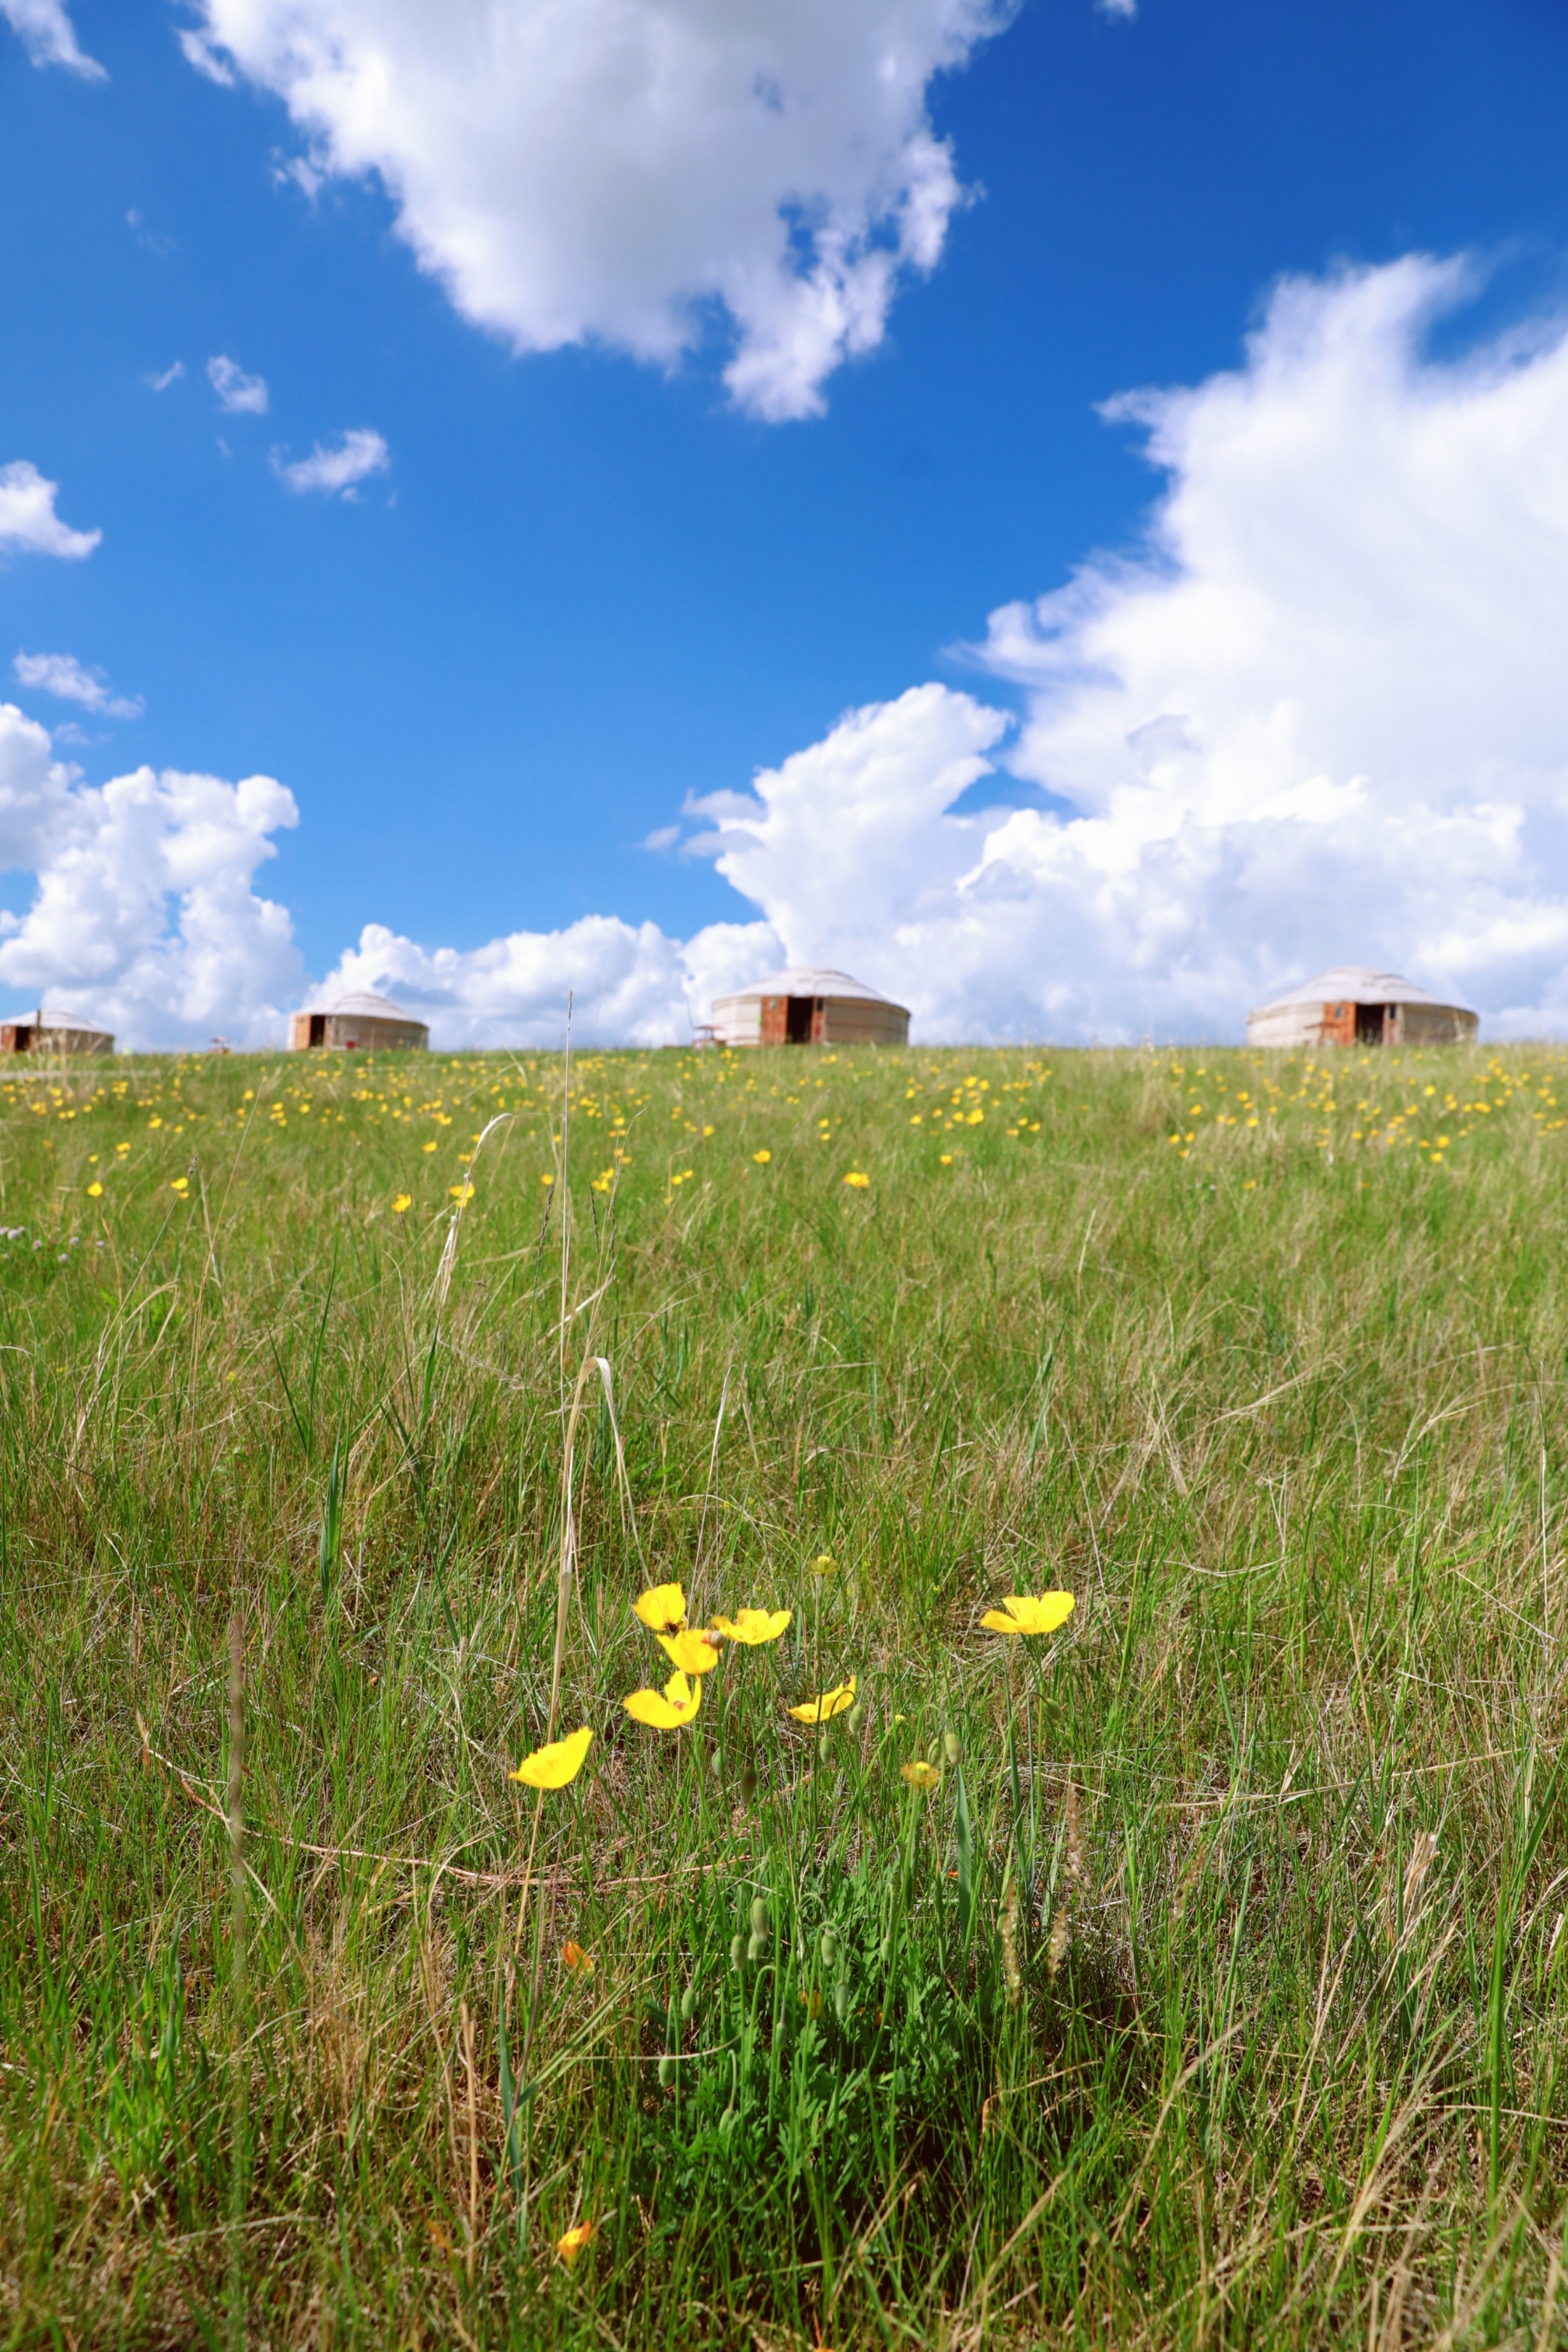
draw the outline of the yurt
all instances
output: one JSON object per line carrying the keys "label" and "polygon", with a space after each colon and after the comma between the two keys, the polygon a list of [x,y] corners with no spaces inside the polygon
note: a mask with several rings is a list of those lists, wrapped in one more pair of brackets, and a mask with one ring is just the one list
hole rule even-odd
{"label": "yurt", "polygon": [[718,1044],[732,1046],[801,1045],[903,1045],[908,1042],[910,1011],[842,971],[794,967],[713,1002],[713,1025]]}
{"label": "yurt", "polygon": [[1360,967],[1344,967],[1328,971],[1248,1013],[1247,1044],[1273,1047],[1432,1045],[1474,1041],[1479,1026],[1475,1011],[1449,1003],[1397,975]]}
{"label": "yurt", "polygon": [[289,1043],[289,1050],[321,1048],[345,1050],[423,1050],[429,1046],[429,1026],[415,1019],[384,995],[367,992],[352,992],[339,996],[327,1004],[298,1012],[290,1019]]}
{"label": "yurt", "polygon": [[114,1035],[95,1026],[79,1013],[39,1008],[35,1013],[0,1024],[0,1054],[112,1055],[114,1048]]}

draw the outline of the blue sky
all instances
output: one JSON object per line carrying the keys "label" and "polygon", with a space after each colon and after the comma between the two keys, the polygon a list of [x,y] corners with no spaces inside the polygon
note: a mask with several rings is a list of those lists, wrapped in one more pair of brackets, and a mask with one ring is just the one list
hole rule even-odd
{"label": "blue sky", "polygon": [[[243,878],[287,911],[299,978],[374,978],[451,1011],[450,1034],[492,1036],[544,1017],[534,978],[489,998],[429,958],[604,918],[681,947],[708,926],[750,927],[686,969],[685,992],[752,958],[835,951],[912,992],[891,935],[926,963],[935,900],[980,864],[1032,877],[1001,976],[916,1006],[930,1034],[1134,1034],[1198,964],[1175,1024],[1224,1034],[1255,989],[1361,947],[1484,994],[1493,1021],[1551,1023],[1567,943],[1557,936],[1556,798],[1521,801],[1510,873],[1461,842],[1454,875],[1484,886],[1466,944],[1434,914],[1452,877],[1386,924],[1374,894],[1361,936],[1335,931],[1342,894],[1316,838],[1269,852],[1325,911],[1322,952],[1222,841],[1207,865],[1206,929],[1162,948],[1159,906],[1107,909],[1093,947],[1037,890],[1070,824],[1119,789],[1061,748],[1082,735],[1039,663],[1062,612],[1032,621],[1030,647],[975,656],[997,609],[1054,594],[1090,566],[1101,618],[1120,555],[1164,576],[1199,559],[1144,540],[1156,499],[1203,471],[1191,454],[1151,468],[1148,419],[1107,421],[1100,404],[1129,389],[1233,383],[1282,278],[1316,289],[1319,326],[1354,273],[1394,290],[1363,342],[1417,320],[1402,398],[1464,404],[1469,358],[1516,372],[1555,361],[1568,247],[1568,12],[1553,0],[1331,0],[1310,11],[1240,0],[1142,0],[1134,15],[1076,0],[1030,0],[983,39],[953,0],[967,58],[917,79],[969,201],[952,206],[936,266],[900,272],[873,348],[820,373],[816,415],[769,415],[727,389],[736,314],[710,293],[694,345],[668,367],[620,347],[614,325],[557,350],[520,351],[411,252],[386,173],[349,169],[246,28],[281,8],[132,0],[0,0],[0,208],[5,223],[0,466],[26,464],[56,486],[58,518],[102,541],[74,560],[21,542],[0,553],[0,688],[77,772],[68,795],[139,769],[277,778],[299,809]],[[831,742],[839,719],[931,683],[957,736],[908,710],[891,803],[863,798],[868,838],[965,757],[977,770],[937,811],[954,857],[921,850],[867,936],[795,866],[752,781]],[[185,1012],[263,1034],[289,990],[286,962],[216,978],[180,932],[178,857],[155,912],[100,952],[85,900],[14,952],[0,934],[0,999],[111,1001],[129,1030],[179,1034]],[[1288,699],[1335,701],[1314,741],[1258,791],[1300,829],[1307,783],[1376,794],[1385,712],[1349,718],[1303,625]],[[1555,774],[1565,754],[1550,692],[1521,746],[1481,695],[1444,813],[1494,805],[1498,761]],[[282,469],[353,432],[378,435],[386,460],[344,496],[289,488]],[[142,713],[121,718],[50,692],[38,656],[67,656]],[[1415,256],[1473,257],[1468,287],[1401,296],[1384,273]],[[0,891],[18,924],[45,884],[50,851],[22,848]],[[208,373],[216,357],[266,383],[266,409],[225,410]],[[670,982],[661,946],[647,1010],[628,966],[625,1033],[653,1034]],[[1511,907],[1532,931],[1528,969],[1475,947]],[[374,34],[376,0],[319,0],[325,33]],[[641,845],[703,799],[696,852]],[[420,950],[342,964],[369,922]],[[205,26],[221,80],[197,68],[176,36]],[[631,236],[609,158],[603,236]],[[49,60],[64,22],[100,76]],[[1409,824],[1411,781],[1389,774],[1390,809]],[[1175,718],[1210,743],[1194,688]],[[511,228],[552,236],[549,198]],[[492,0],[501,17],[540,15],[546,0]],[[1085,640],[1069,665],[1080,678],[1106,659]],[[1409,496],[1441,509],[1441,467]],[[945,11],[910,1],[918,37]]]}

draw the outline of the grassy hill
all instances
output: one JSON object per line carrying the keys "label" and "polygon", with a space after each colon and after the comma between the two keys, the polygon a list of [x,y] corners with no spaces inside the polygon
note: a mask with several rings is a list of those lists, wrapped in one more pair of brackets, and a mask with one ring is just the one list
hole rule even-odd
{"label": "grassy hill", "polygon": [[[917,1051],[616,1055],[541,1055],[232,1057],[15,1068],[0,1084],[0,2306],[16,2344],[802,2346],[1551,2343],[1564,2339],[1563,1683],[1568,1064],[1543,1050],[1300,1055]],[[748,1606],[792,1614],[778,1640],[723,1645],[683,1727],[634,1723],[621,1701],[672,1671],[632,1601],[673,1580],[693,1626]],[[583,1725],[595,1737],[571,1785],[538,1794],[508,1776],[530,1750]],[[1060,1630],[1012,1638],[980,1622],[1005,1595],[1072,1592]]]}

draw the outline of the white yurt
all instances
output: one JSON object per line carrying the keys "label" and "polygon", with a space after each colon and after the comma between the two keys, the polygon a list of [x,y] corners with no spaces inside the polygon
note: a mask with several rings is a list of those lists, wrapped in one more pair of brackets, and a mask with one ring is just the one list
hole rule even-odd
{"label": "white yurt", "polygon": [[1430,1045],[1474,1041],[1479,1024],[1476,1012],[1447,1001],[1395,974],[1361,967],[1339,967],[1320,974],[1248,1013],[1247,1044],[1271,1047],[1315,1047],[1322,1045]]}
{"label": "white yurt", "polygon": [[346,1050],[424,1050],[429,1046],[429,1028],[383,995],[372,992],[348,992],[321,1005],[296,1013],[290,1019],[289,1043],[289,1050],[318,1048]]}
{"label": "white yurt", "polygon": [[713,1001],[713,1028],[718,1044],[734,1046],[800,1045],[903,1045],[908,1042],[910,1011],[842,971],[814,968],[791,968]]}

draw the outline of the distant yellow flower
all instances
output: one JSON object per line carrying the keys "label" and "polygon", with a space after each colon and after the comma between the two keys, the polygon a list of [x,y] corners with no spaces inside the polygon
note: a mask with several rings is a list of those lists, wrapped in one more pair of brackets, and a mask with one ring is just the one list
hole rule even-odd
{"label": "distant yellow flower", "polygon": [[405,1213],[411,1204],[411,1195],[405,1192],[400,1192],[395,1196],[393,1206],[394,1213],[400,1216]]}
{"label": "distant yellow flower", "polygon": [[901,1777],[912,1788],[925,1791],[934,1790],[940,1783],[942,1776],[939,1770],[925,1761],[918,1759],[900,1766]]}
{"label": "distant yellow flower", "polygon": [[670,1633],[659,1633],[657,1637],[661,1647],[675,1666],[686,1674],[700,1675],[711,1670],[719,1662],[719,1649],[702,1630],[688,1629]]}
{"label": "distant yellow flower", "polygon": [[594,1956],[574,1941],[567,1940],[563,1945],[561,1957],[563,1965],[573,1973],[592,1974],[596,1965]]}
{"label": "distant yellow flower", "polygon": [[715,1131],[715,1128],[710,1124],[703,1126],[702,1132],[704,1139],[711,1138]]}
{"label": "distant yellow flower", "polygon": [[940,1155],[940,1164],[945,1167],[952,1165],[952,1153],[945,1152]]}
{"label": "distant yellow flower", "polygon": [[591,2221],[586,2221],[566,2231],[556,2242],[557,2254],[568,2267],[572,2266],[595,2236],[595,2225]]}
{"label": "distant yellow flower", "polygon": [[868,1174],[857,1171],[852,1171],[846,1173],[842,1181],[846,1185],[855,1189],[865,1189],[868,1187],[870,1181]]}
{"label": "distant yellow flower", "polygon": [[543,1186],[550,1187],[553,1185],[554,1179],[552,1173],[547,1171],[542,1174],[540,1181]]}
{"label": "distant yellow flower", "polygon": [[592,1728],[584,1726],[564,1738],[535,1749],[508,1776],[512,1780],[542,1790],[565,1787],[576,1777],[595,1737]]}
{"label": "distant yellow flower", "polygon": [[804,1723],[824,1723],[849,1708],[854,1703],[856,1693],[856,1677],[852,1675],[847,1683],[823,1694],[816,1700],[788,1709],[792,1717]]}
{"label": "distant yellow flower", "polygon": [[985,1612],[981,1620],[982,1626],[1007,1635],[1036,1635],[1052,1633],[1067,1621],[1076,1604],[1073,1593],[1063,1591],[1053,1591],[1038,1596],[1006,1595],[1001,1608]]}
{"label": "distant yellow flower", "polygon": [[679,1582],[670,1582],[645,1590],[634,1602],[634,1612],[642,1623],[657,1633],[685,1624],[686,1606],[683,1590]]}
{"label": "distant yellow flower", "polygon": [[750,1647],[770,1643],[781,1636],[791,1622],[793,1612],[787,1609],[773,1612],[748,1606],[741,1609],[734,1619],[718,1616],[714,1620],[715,1630],[727,1639]]}
{"label": "distant yellow flower", "polygon": [[701,1680],[689,1682],[683,1673],[677,1671],[666,1685],[662,1695],[646,1686],[627,1696],[622,1703],[634,1719],[652,1728],[677,1728],[692,1720],[700,1706]]}
{"label": "distant yellow flower", "polygon": [[121,1140],[115,1145],[116,1154],[122,1156],[128,1153],[132,1148],[129,1141]]}
{"label": "distant yellow flower", "polygon": [[465,1181],[449,1187],[449,1195],[457,1201],[459,1206],[466,1206],[468,1201],[474,1197],[476,1188],[471,1183]]}
{"label": "distant yellow flower", "polygon": [[438,1147],[436,1139],[426,1141],[421,1147],[422,1151],[427,1154],[434,1153]]}
{"label": "distant yellow flower", "polygon": [[837,1573],[837,1563],[831,1555],[825,1553],[815,1558],[810,1564],[814,1572],[820,1577],[826,1577]]}
{"label": "distant yellow flower", "polygon": [[756,1164],[764,1165],[771,1161],[771,1150],[764,1149],[760,1149],[752,1154],[753,1160]]}
{"label": "distant yellow flower", "polygon": [[189,1181],[186,1177],[181,1177],[172,1181],[171,1188],[183,1196],[187,1192]]}
{"label": "distant yellow flower", "polygon": [[94,1181],[86,1188],[89,1197],[100,1197],[103,1192],[103,1187],[100,1181]]}

